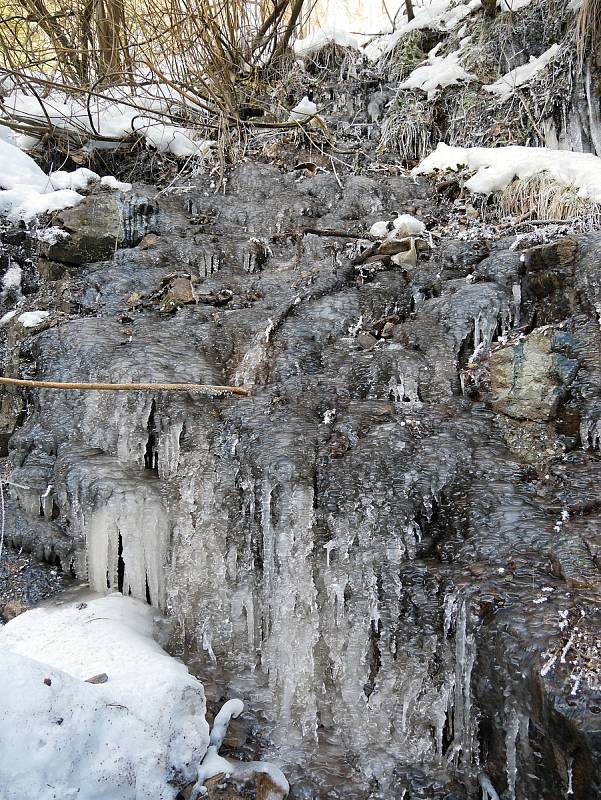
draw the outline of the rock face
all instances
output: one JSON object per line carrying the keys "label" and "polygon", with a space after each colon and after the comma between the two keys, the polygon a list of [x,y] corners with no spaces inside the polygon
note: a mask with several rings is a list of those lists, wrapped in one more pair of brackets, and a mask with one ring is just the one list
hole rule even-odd
{"label": "rock face", "polygon": [[[255,714],[254,735],[235,749],[249,758],[280,760],[296,798],[480,798],[485,778],[505,800],[555,800],[561,793],[582,800],[600,796],[598,672],[593,664],[598,621],[601,403],[598,236],[580,236],[570,265],[552,265],[563,281],[548,294],[528,292],[533,272],[509,239],[485,246],[456,240],[419,255],[410,272],[392,263],[360,264],[369,242],[314,232],[360,233],[407,210],[427,220],[437,205],[426,184],[403,177],[344,176],[342,189],[331,173],[303,178],[249,162],[232,173],[225,194],[214,194],[204,179],[162,198],[152,246],[118,250],[110,261],[88,267],[86,276],[51,286],[72,305],[61,324],[29,336],[19,347],[19,374],[47,379],[235,384],[253,388],[250,398],[205,397],[200,394],[32,392],[9,449],[13,484],[7,511],[7,539],[59,562],[99,590],[114,587],[166,609],[171,618],[170,644],[202,677],[210,702],[241,695]],[[498,341],[526,324],[533,332],[493,354],[487,367],[490,385],[465,377]],[[532,441],[528,460],[507,444],[510,436]],[[555,290],[571,294],[571,305],[552,301]]]}

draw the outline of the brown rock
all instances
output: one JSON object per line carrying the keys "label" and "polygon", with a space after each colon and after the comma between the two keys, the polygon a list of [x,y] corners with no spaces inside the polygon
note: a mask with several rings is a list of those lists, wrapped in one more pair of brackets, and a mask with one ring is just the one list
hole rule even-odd
{"label": "brown rock", "polygon": [[15,599],[8,601],[4,606],[2,610],[2,616],[6,622],[10,621],[27,610],[27,607],[21,599],[15,598]]}
{"label": "brown rock", "polygon": [[278,785],[274,783],[270,776],[265,773],[257,773],[255,785],[256,787],[256,800],[282,800],[286,795]]}
{"label": "brown rock", "polygon": [[373,335],[368,333],[363,332],[358,334],[357,341],[361,348],[368,350],[377,344],[377,339]]}
{"label": "brown rock", "polygon": [[106,673],[100,673],[84,681],[91,684],[103,684],[108,681],[108,677]]}
{"label": "brown rock", "polygon": [[139,245],[140,249],[145,250],[155,246],[158,242],[160,238],[157,234],[152,233],[148,233],[141,240]]}

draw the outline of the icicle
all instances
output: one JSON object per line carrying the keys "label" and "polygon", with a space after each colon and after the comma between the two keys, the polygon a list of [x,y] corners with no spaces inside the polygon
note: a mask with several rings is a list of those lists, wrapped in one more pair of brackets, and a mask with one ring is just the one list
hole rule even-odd
{"label": "icicle", "polygon": [[573,786],[573,759],[571,756],[568,761],[568,769],[567,773],[568,783],[567,789],[566,798],[570,798],[574,795]]}
{"label": "icicle", "polygon": [[507,793],[508,800],[516,800],[517,766],[517,741],[519,733],[519,717],[514,708],[510,713],[505,735],[506,755],[506,770],[508,786]]}
{"label": "icicle", "polygon": [[478,780],[482,789],[483,797],[482,795],[482,800],[501,800],[493,785],[490,779],[486,773],[480,773]]}

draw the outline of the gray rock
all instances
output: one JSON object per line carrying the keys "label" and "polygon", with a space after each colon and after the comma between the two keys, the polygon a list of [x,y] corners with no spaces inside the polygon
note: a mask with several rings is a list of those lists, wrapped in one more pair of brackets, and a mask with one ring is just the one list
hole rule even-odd
{"label": "gray rock", "polygon": [[534,331],[515,345],[501,348],[493,353],[489,362],[490,369],[491,401],[492,408],[514,418],[541,421],[546,421],[555,417],[561,402],[578,369],[577,362],[554,351],[554,333],[552,328],[542,328]]}

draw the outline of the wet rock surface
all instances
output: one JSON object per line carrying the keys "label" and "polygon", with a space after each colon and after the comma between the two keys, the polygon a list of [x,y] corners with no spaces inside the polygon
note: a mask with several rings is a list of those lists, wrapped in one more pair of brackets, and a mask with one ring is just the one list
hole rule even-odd
{"label": "wet rock surface", "polygon": [[30,553],[20,552],[8,548],[3,550],[0,560],[0,623],[4,623],[27,610],[41,601],[56,594],[69,586],[71,582],[55,567],[41,562]]}
{"label": "wet rock surface", "polygon": [[479,798],[488,779],[504,800],[600,797],[598,622],[601,405],[599,235],[580,236],[554,253],[513,250],[513,237],[493,243],[447,240],[416,253],[415,265],[361,263],[371,224],[410,211],[427,220],[446,213],[427,183],[404,176],[361,176],[324,174],[302,177],[266,164],[246,163],[236,169],[219,195],[202,176],[161,196],[154,206],[153,238],[86,267],[86,274],[41,279],[27,309],[44,300],[54,324],[24,334],[11,319],[6,326],[5,374],[56,380],[179,382],[242,385],[254,388],[251,398],[208,397],[191,393],[27,392],[7,431],[12,471],[6,540],[91,583],[94,589],[118,588],[166,609],[173,625],[160,633],[204,682],[209,704],[242,695],[247,707],[232,756],[281,762],[295,798]]}

